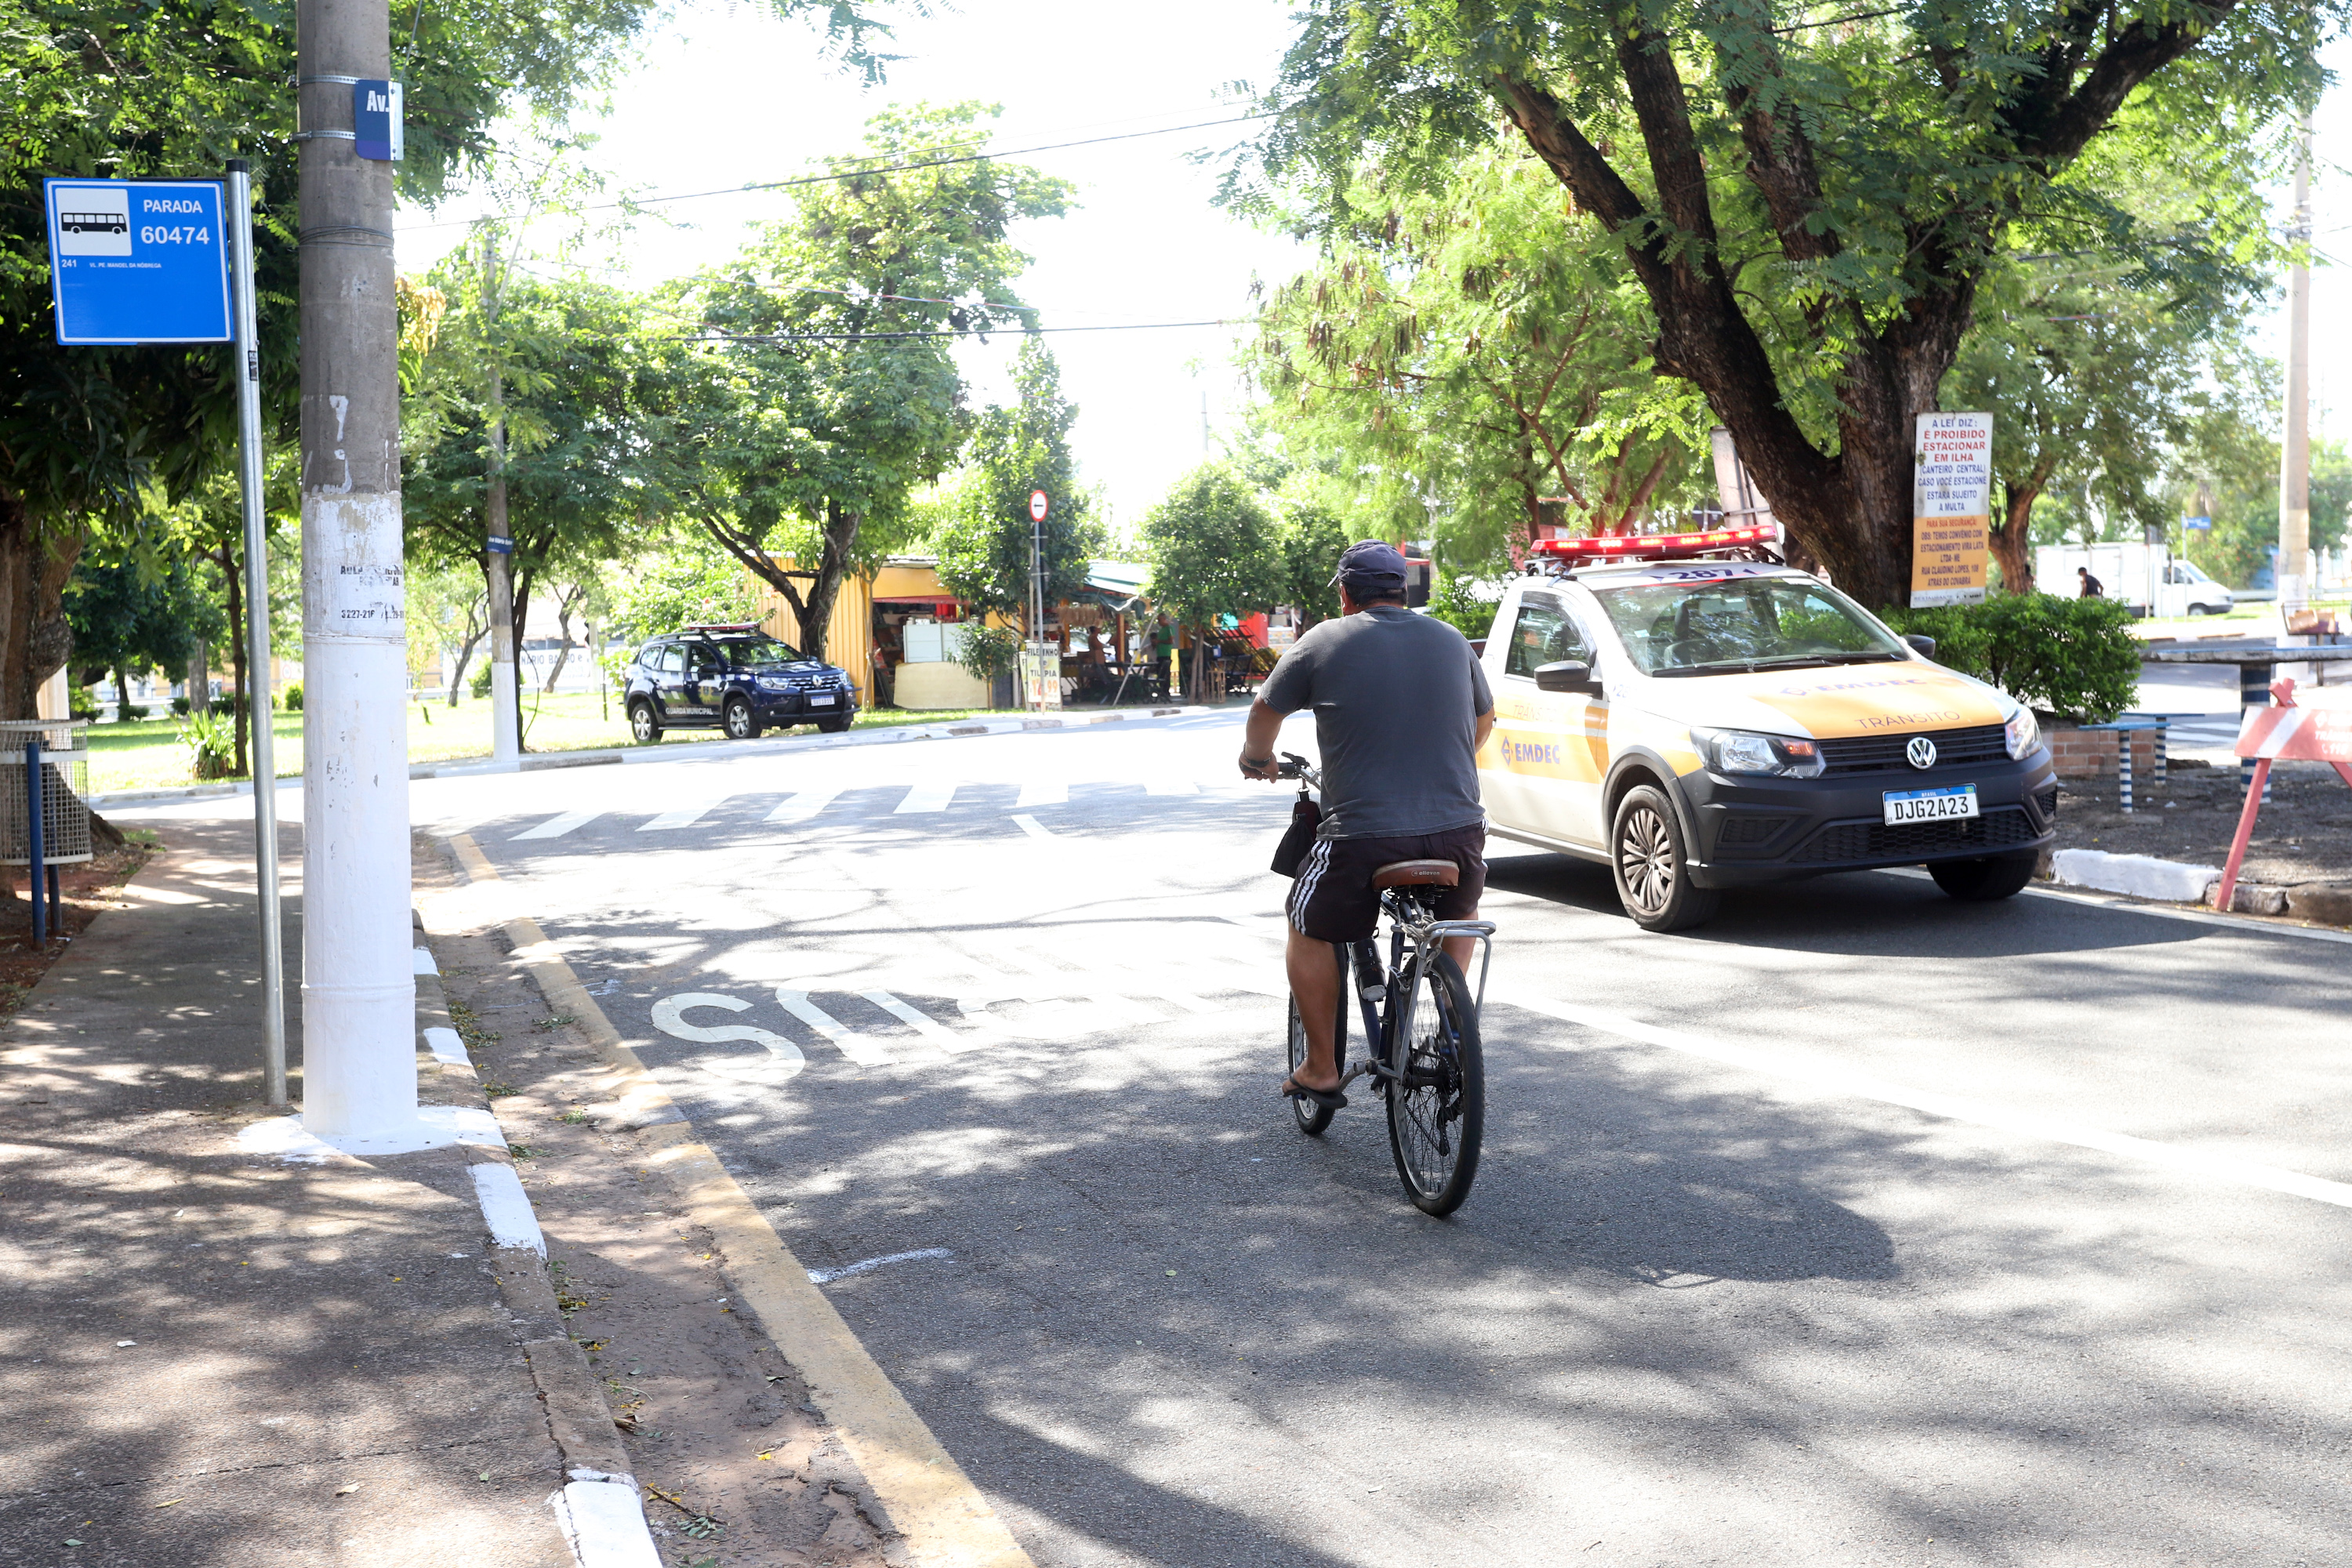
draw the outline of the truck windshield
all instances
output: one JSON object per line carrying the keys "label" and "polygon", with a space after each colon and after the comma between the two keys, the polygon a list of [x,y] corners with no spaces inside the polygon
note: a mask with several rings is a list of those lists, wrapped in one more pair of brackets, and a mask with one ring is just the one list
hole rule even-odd
{"label": "truck windshield", "polygon": [[736,668],[753,669],[773,668],[803,660],[806,656],[776,639],[763,636],[745,636],[715,639]]}
{"label": "truck windshield", "polygon": [[1633,662],[1643,673],[1664,677],[1735,672],[1762,668],[1895,660],[1908,657],[1905,647],[1872,625],[1847,599],[1822,584],[1796,578],[1740,577],[1708,583],[1596,587],[1595,594]]}

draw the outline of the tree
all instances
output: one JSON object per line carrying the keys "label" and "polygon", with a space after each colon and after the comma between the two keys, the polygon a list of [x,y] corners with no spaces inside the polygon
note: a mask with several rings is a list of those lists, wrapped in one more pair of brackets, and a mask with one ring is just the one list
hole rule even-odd
{"label": "tree", "polygon": [[452,257],[434,277],[450,304],[404,405],[404,513],[409,558],[428,570],[467,563],[488,581],[486,511],[495,486],[501,489],[511,539],[511,621],[520,647],[534,587],[551,574],[574,582],[619,552],[630,530],[643,524],[657,477],[646,431],[648,384],[659,373],[646,339],[642,300],[611,288],[573,278],[511,276],[495,286],[483,279],[483,252],[467,248]]}
{"label": "tree", "polygon": [[1278,605],[1286,582],[1286,564],[1274,520],[1249,486],[1226,468],[1212,463],[1187,474],[1143,521],[1142,538],[1151,574],[1150,595],[1157,605],[1195,634],[1194,684],[1199,681],[1201,638],[1221,616],[1244,616]]}
{"label": "tree", "polygon": [[1410,532],[1433,529],[1442,550],[1462,560],[1500,566],[1520,558],[1538,522],[1561,521],[1543,502],[1563,497],[1574,531],[1622,531],[1636,523],[1707,445],[1705,403],[1683,383],[1659,380],[1649,361],[1650,310],[1613,247],[1565,211],[1555,182],[1525,154],[1490,148],[1463,155],[1432,190],[1391,179],[1376,162],[1364,164],[1348,192],[1348,226],[1328,236],[1321,262],[1269,296],[1247,361],[1271,399],[1264,416],[1298,450],[1332,468],[1343,487],[1372,491],[1406,476],[1412,490],[1440,501]]}
{"label": "tree", "polygon": [[1340,555],[1352,542],[1335,508],[1326,504],[1311,485],[1295,481],[1277,503],[1276,535],[1281,561],[1281,582],[1275,602],[1297,607],[1307,626],[1339,615],[1338,591],[1332,581]]}
{"label": "tree", "polygon": [[1079,487],[1068,437],[1078,411],[1061,394],[1056,361],[1034,336],[1022,343],[1013,371],[1018,400],[1012,407],[991,407],[977,417],[964,451],[964,468],[954,479],[934,542],[940,578],[958,598],[979,609],[1025,615],[1030,593],[1033,526],[1028,500],[1034,490],[1049,497],[1048,517],[1034,530],[1040,540],[1045,600],[1048,606],[1070,596],[1087,582],[1093,557],[1103,549],[1102,529],[1090,519],[1089,495]]}
{"label": "tree", "polygon": [[[869,121],[864,153],[827,161],[844,178],[805,188],[796,217],[771,226],[730,268],[692,279],[677,297],[680,324],[703,341],[680,347],[673,362],[667,433],[674,504],[723,549],[784,597],[797,619],[799,645],[821,658],[834,602],[847,571],[905,541],[912,522],[911,494],[948,468],[963,439],[963,385],[949,347],[958,334],[1018,325],[1029,312],[1012,297],[1027,258],[1010,242],[1013,223],[1066,210],[1069,186],[1017,165],[955,159],[992,109],[964,106],[887,111]],[[929,167],[846,173],[868,163],[923,163]]]}
{"label": "tree", "polygon": [[[120,543],[134,520],[234,466],[236,393],[226,346],[61,347],[54,339],[39,176],[213,175],[233,155],[253,163],[264,424],[279,442],[290,439],[296,418],[299,215],[295,211],[294,37],[289,14],[277,6],[196,0],[0,0],[0,186],[16,195],[0,211],[0,719],[30,716],[38,685],[68,659],[69,634],[61,597],[85,542]],[[646,0],[482,0],[461,7],[415,6],[394,58],[408,105],[405,160],[395,168],[403,198],[429,205],[491,153],[493,121],[518,103],[556,113],[603,79],[654,7]],[[823,14],[830,47],[872,78],[882,63],[870,47],[877,26],[849,0],[771,0],[779,15]]]}
{"label": "tree", "polygon": [[163,571],[134,558],[104,563],[79,561],[62,601],[74,637],[75,658],[89,679],[110,672],[117,686],[119,720],[131,718],[128,680],[131,673],[159,667],[167,671],[184,670],[198,647],[221,634],[224,619],[197,584],[192,562],[182,556]]}
{"label": "tree", "polygon": [[[2152,277],[2212,273],[2259,241],[2258,183],[2240,177],[2276,148],[2275,111],[2315,96],[2318,43],[2345,8],[2132,0],[1993,6],[1947,0],[1817,18],[1721,0],[1640,0],[1616,6],[1565,6],[1527,0],[1311,0],[1268,105],[1280,115],[1259,144],[1263,170],[1306,191],[1311,216],[1329,233],[1348,221],[1353,176],[1367,154],[1434,186],[1448,159],[1491,142],[1498,114],[1625,259],[1656,317],[1655,365],[1701,390],[1800,545],[1867,604],[1895,604],[1908,586],[1912,433],[1953,362],[1988,273],[2022,223],[2068,235],[2067,249],[2123,258]],[[2085,148],[2103,134],[2131,143],[2138,156],[2202,170],[2208,204],[2168,226],[2137,220],[2079,168]],[[1230,197],[1272,206],[1235,169]]]}

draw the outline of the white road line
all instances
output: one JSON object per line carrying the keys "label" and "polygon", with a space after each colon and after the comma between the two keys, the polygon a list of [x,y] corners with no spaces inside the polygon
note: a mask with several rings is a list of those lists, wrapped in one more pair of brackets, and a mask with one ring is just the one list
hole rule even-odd
{"label": "white road line", "polygon": [[898,1262],[926,1259],[950,1259],[954,1256],[949,1248],[930,1247],[869,1258],[835,1268],[805,1270],[811,1283],[823,1284],[865,1273]]}
{"label": "white road line", "polygon": [[[1950,1121],[2111,1153],[2229,1184],[2273,1191],[2352,1208],[2352,1185],[2236,1158],[2173,1145],[1959,1097],[1903,1088],[1860,1075],[1801,1067],[1758,1049],[1717,1041],[1599,1010],[1512,992],[1494,999],[1583,1027],[1709,1059],[1834,1095],[1898,1106]],[[1552,1042],[1559,1048],[1575,1050],[1573,1044]]]}
{"label": "white road line", "polygon": [[725,802],[727,795],[718,795],[674,808],[652,818],[638,828],[640,832],[677,829],[691,826],[709,812]]}
{"label": "white road line", "polygon": [[514,841],[559,837],[567,835],[604,814],[599,809],[564,813],[514,836]]}
{"label": "white road line", "polygon": [[919,783],[910,787],[905,796],[894,810],[894,815],[901,814],[939,812],[948,810],[958,786],[954,781]]}
{"label": "white road line", "polygon": [[1068,784],[1063,781],[1033,781],[1024,783],[1016,804],[1017,807],[1066,805],[1068,797]]}
{"label": "white road line", "polygon": [[775,807],[764,819],[768,823],[796,823],[808,820],[815,816],[842,792],[836,787],[802,791],[788,797]]}
{"label": "white road line", "polygon": [[1032,837],[1045,839],[1053,839],[1057,837],[1033,816],[1017,813],[1012,816],[1011,820],[1022,828],[1024,833]]}
{"label": "white road line", "polygon": [[838,1021],[810,1001],[807,989],[780,987],[775,994],[782,1006],[831,1041],[851,1062],[863,1066],[890,1066],[897,1058],[881,1042],[861,1034]]}
{"label": "white road line", "polygon": [[867,989],[860,994],[865,999],[897,1017],[943,1050],[951,1053],[959,1053],[995,1043],[992,1037],[957,1031],[946,1026],[889,992]]}
{"label": "white road line", "polygon": [[485,1162],[470,1166],[478,1203],[495,1246],[526,1248],[544,1257],[546,1248],[543,1237],[515,1169],[510,1164]]}
{"label": "white road line", "polygon": [[736,1014],[749,1010],[753,1005],[743,998],[719,994],[686,994],[657,999],[650,1008],[650,1019],[656,1027],[676,1038],[699,1043],[751,1042],[763,1047],[786,1077],[798,1073],[804,1067],[805,1058],[796,1044],[766,1029],[748,1024],[709,1026],[692,1024],[683,1016],[687,1008],[715,1008]]}

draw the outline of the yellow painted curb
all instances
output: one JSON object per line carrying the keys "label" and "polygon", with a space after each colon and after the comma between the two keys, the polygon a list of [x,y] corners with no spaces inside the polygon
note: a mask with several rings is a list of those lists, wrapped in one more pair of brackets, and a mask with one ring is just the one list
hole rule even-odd
{"label": "yellow painted curb", "polygon": [[[862,1345],[749,1196],[708,1148],[532,920],[517,916],[503,921],[514,952],[555,1013],[573,1017],[621,1082],[620,1104],[631,1118],[663,1117],[644,1131],[655,1151],[648,1163],[671,1184],[687,1213],[714,1235],[737,1295],[751,1306],[769,1339],[806,1380],[814,1404],[824,1412],[907,1544],[911,1563],[929,1568],[1034,1568],[1011,1531]],[[453,835],[448,840],[469,880],[478,886],[502,880],[468,835]]]}

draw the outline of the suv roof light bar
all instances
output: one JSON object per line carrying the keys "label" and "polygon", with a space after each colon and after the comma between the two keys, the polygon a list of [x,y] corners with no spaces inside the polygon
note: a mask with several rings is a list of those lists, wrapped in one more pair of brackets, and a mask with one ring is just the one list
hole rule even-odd
{"label": "suv roof light bar", "polygon": [[1533,552],[1562,560],[1585,563],[1612,560],[1661,560],[1688,558],[1727,550],[1753,548],[1772,543],[1780,537],[1776,522],[1676,534],[1603,535],[1539,541],[1532,544]]}
{"label": "suv roof light bar", "polygon": [[714,631],[748,632],[759,630],[761,623],[756,622],[741,623],[690,623],[680,628],[685,631]]}

